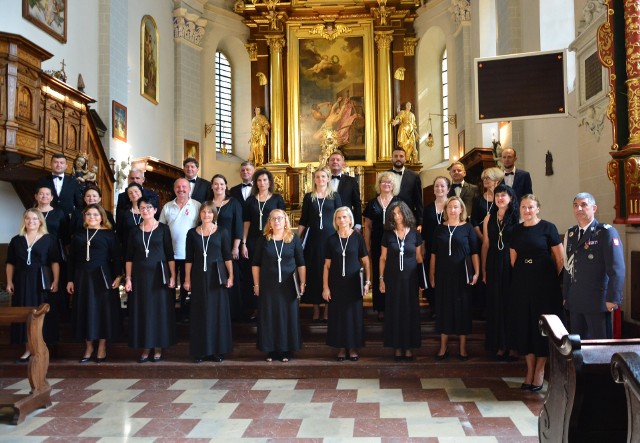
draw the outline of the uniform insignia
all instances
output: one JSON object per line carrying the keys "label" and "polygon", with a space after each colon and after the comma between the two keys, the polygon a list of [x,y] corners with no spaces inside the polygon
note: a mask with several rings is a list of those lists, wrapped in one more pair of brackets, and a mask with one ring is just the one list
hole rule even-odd
{"label": "uniform insignia", "polygon": [[594,257],[594,255],[593,254],[589,254],[588,257],[589,259],[593,259]]}
{"label": "uniform insignia", "polygon": [[613,245],[615,246],[619,246],[620,243],[618,238],[614,238],[613,241]]}
{"label": "uniform insignia", "polygon": [[612,227],[610,224],[603,224],[602,226],[604,227],[602,228],[609,229]]}
{"label": "uniform insignia", "polygon": [[584,244],[584,248],[585,250],[589,249],[589,244],[587,243]]}
{"label": "uniform insignia", "polygon": [[573,237],[574,236],[574,232],[572,231],[570,232],[569,233],[569,237]]}

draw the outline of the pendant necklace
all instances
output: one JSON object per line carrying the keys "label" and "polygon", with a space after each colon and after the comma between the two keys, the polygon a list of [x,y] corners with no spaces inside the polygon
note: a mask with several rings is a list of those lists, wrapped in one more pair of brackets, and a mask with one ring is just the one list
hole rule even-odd
{"label": "pendant necklace", "polygon": [[438,225],[442,224],[442,221],[444,210],[439,213],[438,214],[437,208],[437,204],[434,203],[434,207],[437,223]]}
{"label": "pendant necklace", "polygon": [[506,227],[506,225],[504,222],[504,218],[502,228],[498,217],[496,213],[496,221],[498,229],[498,235],[497,246],[498,250],[502,251],[504,249],[503,232]]}
{"label": "pendant necklace", "polygon": [[383,225],[385,224],[386,218],[386,211],[391,201],[391,199],[389,199],[389,203],[386,204],[388,205],[384,205],[384,200],[381,195],[379,198],[379,201],[383,211],[383,215],[382,220]]}
{"label": "pendant necklace", "polygon": [[340,246],[342,251],[342,277],[345,277],[345,264],[346,250],[351,233],[349,233],[346,239],[344,246],[342,244],[342,239],[339,235],[338,237],[340,242]]}
{"label": "pendant necklace", "polygon": [[89,237],[89,230],[87,227],[86,232],[86,237],[87,241],[86,246],[86,261],[89,262],[90,260],[90,249],[91,241],[95,236],[99,230],[100,229],[96,229],[94,233],[93,233],[91,237]]}
{"label": "pendant necklace", "polygon": [[405,228],[404,233],[402,240],[400,240],[397,229],[395,232],[397,241],[399,248],[399,267],[400,271],[404,271],[404,252],[405,240],[410,228]]}
{"label": "pendant necklace", "polygon": [[32,248],[35,243],[38,239],[38,235],[37,232],[34,241],[30,244],[29,245],[28,234],[25,233],[25,238],[27,245],[27,259],[26,263],[27,265],[31,265],[31,256]]}
{"label": "pendant necklace", "polygon": [[204,236],[204,230],[201,226],[201,236],[203,248],[203,262],[204,260],[203,271],[207,273],[207,255],[209,243],[209,240],[213,232],[213,226],[212,226],[207,237],[207,240],[205,245]]}
{"label": "pendant necklace", "polygon": [[140,214],[136,214],[132,211],[134,210],[132,208],[131,211],[133,219],[135,226],[137,226],[141,223],[142,215]]}
{"label": "pendant necklace", "polygon": [[492,201],[491,200],[490,205],[488,200],[485,200],[486,208],[486,213],[488,214],[492,208],[493,207],[494,201]]}
{"label": "pendant necklace", "polygon": [[148,239],[145,243],[145,236],[144,225],[142,228],[142,237],[143,245],[145,249],[145,257],[148,258],[149,254],[149,250],[151,237],[153,232],[157,226],[157,224],[153,226],[153,227],[149,233],[150,234]]}
{"label": "pendant necklace", "polygon": [[458,226],[459,226],[459,224],[455,225],[453,229],[454,230],[451,230],[450,225],[447,224],[447,228],[449,232],[449,238],[448,247],[449,245],[448,255],[451,256],[452,254],[452,240],[453,234]]}
{"label": "pendant necklace", "polygon": [[50,215],[51,210],[47,211],[46,212],[46,213],[43,211],[40,212],[43,214],[45,221],[47,220],[49,213]]}
{"label": "pendant necklace", "polygon": [[275,251],[276,251],[278,266],[278,282],[281,283],[282,281],[281,260],[282,262],[282,253],[284,245],[284,240],[282,240],[282,244],[279,252],[278,249],[277,244],[275,239],[273,239]]}
{"label": "pendant necklace", "polygon": [[316,192],[316,201],[318,206],[319,216],[319,220],[320,220],[319,225],[319,229],[323,231],[323,207],[326,200],[326,195],[322,200],[322,204],[320,203],[320,199]]}
{"label": "pendant necklace", "polygon": [[261,207],[259,197],[260,196],[256,195],[256,198],[258,206],[260,219],[259,222],[259,228],[261,232],[263,228],[262,218],[263,220],[263,212],[266,206],[266,204],[270,197],[270,194],[268,194],[267,197]]}

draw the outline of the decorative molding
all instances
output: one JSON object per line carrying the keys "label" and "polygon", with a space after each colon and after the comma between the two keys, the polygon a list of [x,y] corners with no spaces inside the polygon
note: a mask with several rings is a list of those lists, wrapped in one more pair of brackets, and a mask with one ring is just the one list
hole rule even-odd
{"label": "decorative molding", "polygon": [[203,18],[196,14],[187,12],[187,8],[176,8],[173,12],[174,39],[178,42],[182,42],[191,43],[200,49],[205,33],[205,28],[208,22],[207,19]]}
{"label": "decorative molding", "polygon": [[606,113],[606,109],[604,107],[600,107],[590,106],[585,110],[578,126],[584,126],[596,139],[599,143],[601,133],[604,127],[604,121]]}
{"label": "decorative molding", "polygon": [[248,43],[244,45],[249,55],[250,62],[251,61],[257,61],[258,57],[258,47],[257,43]]}
{"label": "decorative molding", "polygon": [[266,37],[268,46],[270,47],[272,53],[282,53],[282,51],[285,46],[285,38],[281,33],[276,35],[267,35]]}
{"label": "decorative molding", "polygon": [[375,33],[375,41],[378,46],[378,49],[381,50],[390,49],[393,38],[393,31],[379,31]]}
{"label": "decorative molding", "polygon": [[451,0],[451,6],[448,8],[452,15],[452,18],[457,26],[463,22],[471,22],[471,9],[470,0]]}
{"label": "decorative molding", "polygon": [[324,24],[316,24],[313,28],[309,30],[309,34],[313,35],[317,35],[330,41],[335,40],[339,36],[343,34],[347,34],[352,32],[351,28],[346,25],[342,24],[337,24],[332,22],[328,22]]}
{"label": "decorative molding", "polygon": [[589,0],[583,9],[582,14],[582,18],[578,24],[578,35],[582,34],[591,24],[600,21],[595,19],[597,19],[607,11],[607,8],[605,4],[603,4],[602,0]]}
{"label": "decorative molding", "polygon": [[404,54],[406,57],[415,56],[415,49],[417,45],[418,41],[418,39],[414,37],[405,37],[403,41],[404,45]]}

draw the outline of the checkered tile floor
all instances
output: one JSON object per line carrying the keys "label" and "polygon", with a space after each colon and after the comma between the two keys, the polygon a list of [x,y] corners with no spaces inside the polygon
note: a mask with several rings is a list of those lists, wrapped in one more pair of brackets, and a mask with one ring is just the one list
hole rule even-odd
{"label": "checkered tile floor", "polygon": [[[124,442],[168,442],[297,441],[327,442],[342,441],[370,442],[403,441],[438,442],[537,442],[537,416],[543,404],[543,394],[519,390],[522,378],[470,377],[466,378],[380,379],[137,379],[51,379],[53,407],[31,413],[21,425],[8,425],[9,410],[0,410],[0,442]],[[1,379],[0,393],[27,393],[29,386],[27,380]]]}

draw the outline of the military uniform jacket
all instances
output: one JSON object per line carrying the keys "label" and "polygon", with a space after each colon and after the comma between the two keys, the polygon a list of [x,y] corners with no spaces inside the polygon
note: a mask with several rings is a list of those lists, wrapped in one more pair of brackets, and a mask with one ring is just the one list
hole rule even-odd
{"label": "military uniform jacket", "polygon": [[607,312],[606,302],[621,304],[624,284],[625,266],[622,243],[616,229],[607,224],[602,224],[595,220],[586,228],[582,238],[578,241],[579,227],[575,225],[566,232],[564,241],[565,251],[565,271],[563,279],[563,296],[565,303],[565,308],[573,312],[586,314],[590,313]]}

